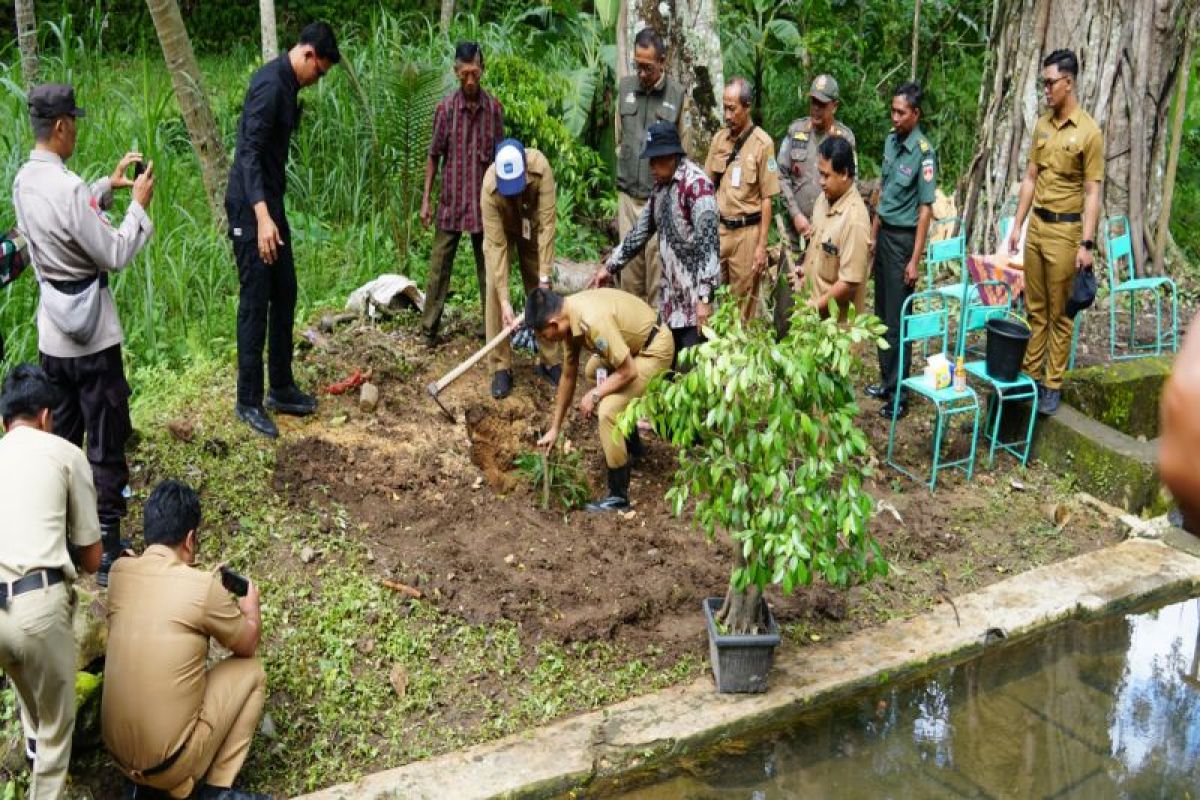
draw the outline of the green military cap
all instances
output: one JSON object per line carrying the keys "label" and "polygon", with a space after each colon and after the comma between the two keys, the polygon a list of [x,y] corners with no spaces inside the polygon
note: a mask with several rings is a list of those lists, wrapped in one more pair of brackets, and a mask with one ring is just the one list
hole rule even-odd
{"label": "green military cap", "polygon": [[813,81],[808,95],[824,103],[839,101],[839,89],[837,81],[831,76],[826,74],[821,74]]}

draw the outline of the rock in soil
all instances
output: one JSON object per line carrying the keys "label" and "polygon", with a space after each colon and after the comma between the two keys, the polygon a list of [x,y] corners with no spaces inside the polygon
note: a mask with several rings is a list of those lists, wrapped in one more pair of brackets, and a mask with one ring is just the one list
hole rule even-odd
{"label": "rock in soil", "polygon": [[373,413],[379,404],[380,394],[379,390],[373,383],[367,382],[362,385],[360,389],[359,406],[360,410],[367,413]]}

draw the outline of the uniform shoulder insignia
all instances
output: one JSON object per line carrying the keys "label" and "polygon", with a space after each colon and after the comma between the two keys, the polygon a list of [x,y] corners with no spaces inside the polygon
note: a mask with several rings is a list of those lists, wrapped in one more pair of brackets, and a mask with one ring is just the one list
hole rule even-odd
{"label": "uniform shoulder insignia", "polygon": [[801,131],[798,131],[793,134],[793,138],[797,141],[804,142],[808,140],[807,134]]}
{"label": "uniform shoulder insignia", "polygon": [[594,344],[597,352],[602,354],[607,352],[608,348],[608,343],[604,337],[600,337],[596,339]]}
{"label": "uniform shoulder insignia", "polygon": [[931,145],[926,139],[922,138],[919,141],[919,148],[922,153],[928,153],[931,149]]}
{"label": "uniform shoulder insignia", "polygon": [[778,171],[778,167],[776,159],[773,157],[769,157],[767,164],[768,171],[773,173]]}

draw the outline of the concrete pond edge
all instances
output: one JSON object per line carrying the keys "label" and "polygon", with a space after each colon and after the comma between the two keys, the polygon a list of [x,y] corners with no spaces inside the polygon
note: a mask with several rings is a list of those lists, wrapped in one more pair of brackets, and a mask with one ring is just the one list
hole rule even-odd
{"label": "concrete pond edge", "polygon": [[[1200,547],[1193,536],[1173,529],[1157,539],[1132,538],[1118,544],[1026,572],[954,599],[912,619],[897,620],[827,643],[799,647],[787,641],[778,649],[768,691],[759,695],[722,695],[715,692],[711,676],[562,720],[512,736],[377,773],[304,796],[304,800],[338,800],[518,798],[530,800],[551,797],[577,789],[610,786],[681,756],[780,727],[799,715],[869,687],[883,685],[1030,635],[1070,619],[1087,619],[1117,612],[1150,600],[1193,595],[1200,586]],[[697,601],[697,626],[704,624]]]}

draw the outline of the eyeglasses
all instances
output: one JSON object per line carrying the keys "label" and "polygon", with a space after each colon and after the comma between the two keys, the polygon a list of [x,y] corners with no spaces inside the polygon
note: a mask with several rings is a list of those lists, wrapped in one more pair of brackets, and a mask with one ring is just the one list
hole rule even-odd
{"label": "eyeglasses", "polygon": [[648,75],[653,74],[659,70],[659,65],[656,63],[645,63],[637,62],[635,65],[635,71],[639,74],[643,74]]}
{"label": "eyeglasses", "polygon": [[1051,89],[1056,83],[1069,77],[1071,77],[1067,75],[1063,75],[1052,79],[1042,79],[1042,85],[1045,90]]}

